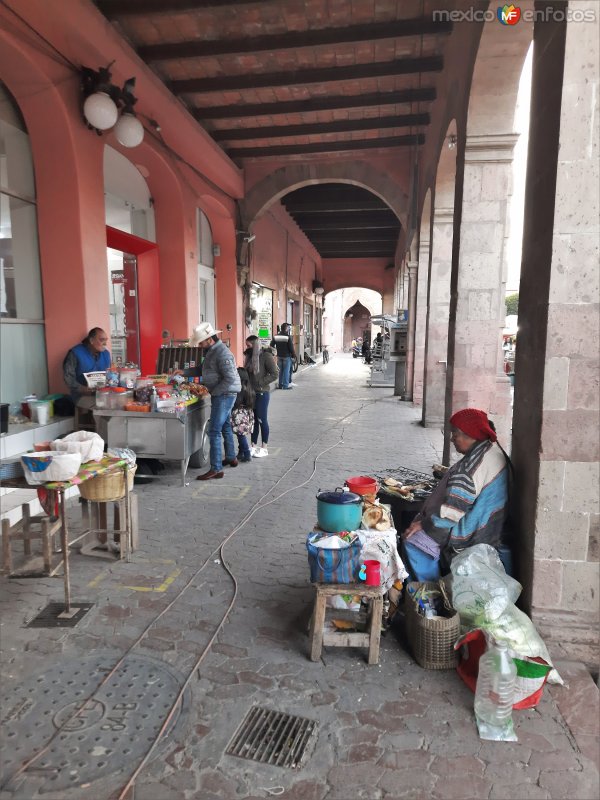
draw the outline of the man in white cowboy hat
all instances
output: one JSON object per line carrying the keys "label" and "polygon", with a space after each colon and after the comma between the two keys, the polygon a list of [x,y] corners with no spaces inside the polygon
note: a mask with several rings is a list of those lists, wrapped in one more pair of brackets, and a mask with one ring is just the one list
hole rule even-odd
{"label": "man in white cowboy hat", "polygon": [[[223,465],[228,463],[232,468],[238,465],[235,445],[230,416],[237,394],[242,388],[234,357],[229,348],[216,336],[221,330],[215,330],[209,322],[203,322],[194,329],[190,341],[190,346],[199,346],[206,352],[202,367],[202,382],[211,394],[211,411],[208,429],[210,444],[210,470],[197,478],[197,480],[207,480],[224,478]],[[222,437],[225,445],[225,460],[222,459]]]}

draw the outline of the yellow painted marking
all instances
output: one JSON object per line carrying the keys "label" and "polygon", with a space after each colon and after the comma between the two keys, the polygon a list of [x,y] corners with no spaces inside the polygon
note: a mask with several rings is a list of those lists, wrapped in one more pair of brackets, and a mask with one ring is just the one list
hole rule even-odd
{"label": "yellow painted marking", "polygon": [[250,490],[250,486],[238,487],[230,484],[227,486],[223,486],[219,485],[219,494],[217,495],[211,493],[210,495],[205,494],[209,487],[207,486],[199,486],[192,491],[192,497],[201,497],[207,501],[220,501],[224,500],[233,501],[239,501],[243,499]]}
{"label": "yellow painted marking", "polygon": [[[124,586],[113,581],[111,585],[121,588],[125,588],[134,589],[138,591],[159,591],[164,592],[167,587],[171,584],[180,573],[180,570],[175,570],[158,588],[138,587]],[[111,574],[111,567],[107,567],[86,585],[90,588],[95,588]],[[163,565],[171,565],[177,562],[173,559],[158,559],[136,558],[134,563],[141,563]]]}
{"label": "yellow painted marking", "polygon": [[108,573],[108,568],[102,572],[95,578],[87,584],[89,588],[95,588],[107,577]]}
{"label": "yellow painted marking", "polygon": [[126,585],[123,588],[141,592],[156,592],[163,593],[175,580],[181,573],[182,570],[176,569],[157,587],[132,586]]}

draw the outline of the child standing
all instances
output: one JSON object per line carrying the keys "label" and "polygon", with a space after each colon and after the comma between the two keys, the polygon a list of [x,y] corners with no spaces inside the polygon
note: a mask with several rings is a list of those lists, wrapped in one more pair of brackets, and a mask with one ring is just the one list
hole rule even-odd
{"label": "child standing", "polygon": [[237,435],[239,451],[237,457],[240,462],[249,462],[251,459],[251,453],[247,436],[253,431],[254,423],[254,416],[255,392],[250,380],[248,372],[245,368],[241,367],[237,369],[241,382],[241,389],[237,396],[231,415],[231,420],[233,432]]}

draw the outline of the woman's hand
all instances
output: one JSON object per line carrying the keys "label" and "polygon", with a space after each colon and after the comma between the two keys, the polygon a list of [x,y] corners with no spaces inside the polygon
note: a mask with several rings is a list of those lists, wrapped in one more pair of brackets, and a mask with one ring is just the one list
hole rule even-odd
{"label": "woman's hand", "polygon": [[414,520],[409,527],[405,529],[401,535],[403,540],[406,540],[413,536],[417,532],[422,530],[421,523],[419,520]]}

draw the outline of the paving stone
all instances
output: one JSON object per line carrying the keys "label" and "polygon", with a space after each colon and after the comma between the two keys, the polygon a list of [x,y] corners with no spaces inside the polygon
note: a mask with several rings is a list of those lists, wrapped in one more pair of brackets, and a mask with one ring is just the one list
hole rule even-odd
{"label": "paving stone", "polygon": [[368,787],[377,785],[386,775],[386,770],[382,769],[378,764],[352,764],[333,767],[327,774],[327,781],[332,787],[345,788],[347,792],[350,791],[355,787],[367,786]]}
{"label": "paving stone", "polygon": [[482,775],[486,767],[484,763],[480,759],[473,756],[459,756],[452,758],[436,755],[433,759],[429,768],[431,772],[441,776],[444,778],[469,774]]}
{"label": "paving stone", "polygon": [[286,800],[323,800],[328,790],[328,788],[321,782],[310,780],[300,780],[286,789],[284,796]]}
{"label": "paving stone", "polygon": [[508,798],[514,798],[514,800],[548,800],[551,796],[548,790],[541,787],[534,783],[513,784],[495,783],[492,788],[489,796],[489,800],[505,800]]}
{"label": "paving stone", "polygon": [[535,767],[546,772],[560,771],[565,770],[581,770],[582,766],[581,762],[574,753],[563,751],[554,751],[556,752],[538,753],[533,753],[529,762],[531,767]]}
{"label": "paving stone", "polygon": [[554,771],[550,772],[542,771],[538,782],[541,787],[547,789],[554,800],[564,800],[564,798],[573,798],[573,800],[596,800],[599,796],[599,784],[597,775],[571,771]]}
{"label": "paving stone", "polygon": [[410,798],[431,797],[435,787],[438,783],[438,777],[424,770],[421,770],[409,768],[401,771],[389,771],[383,776],[379,782],[379,787],[389,795],[398,798]]}
{"label": "paving stone", "polygon": [[520,762],[510,762],[488,764],[485,770],[485,777],[494,782],[498,781],[505,784],[528,783],[526,782],[536,783],[538,779],[540,771],[538,767]]}
{"label": "paving stone", "polygon": [[492,787],[491,781],[479,776],[470,775],[467,777],[452,777],[440,779],[433,791],[432,797],[441,800],[480,800],[488,797]]}

